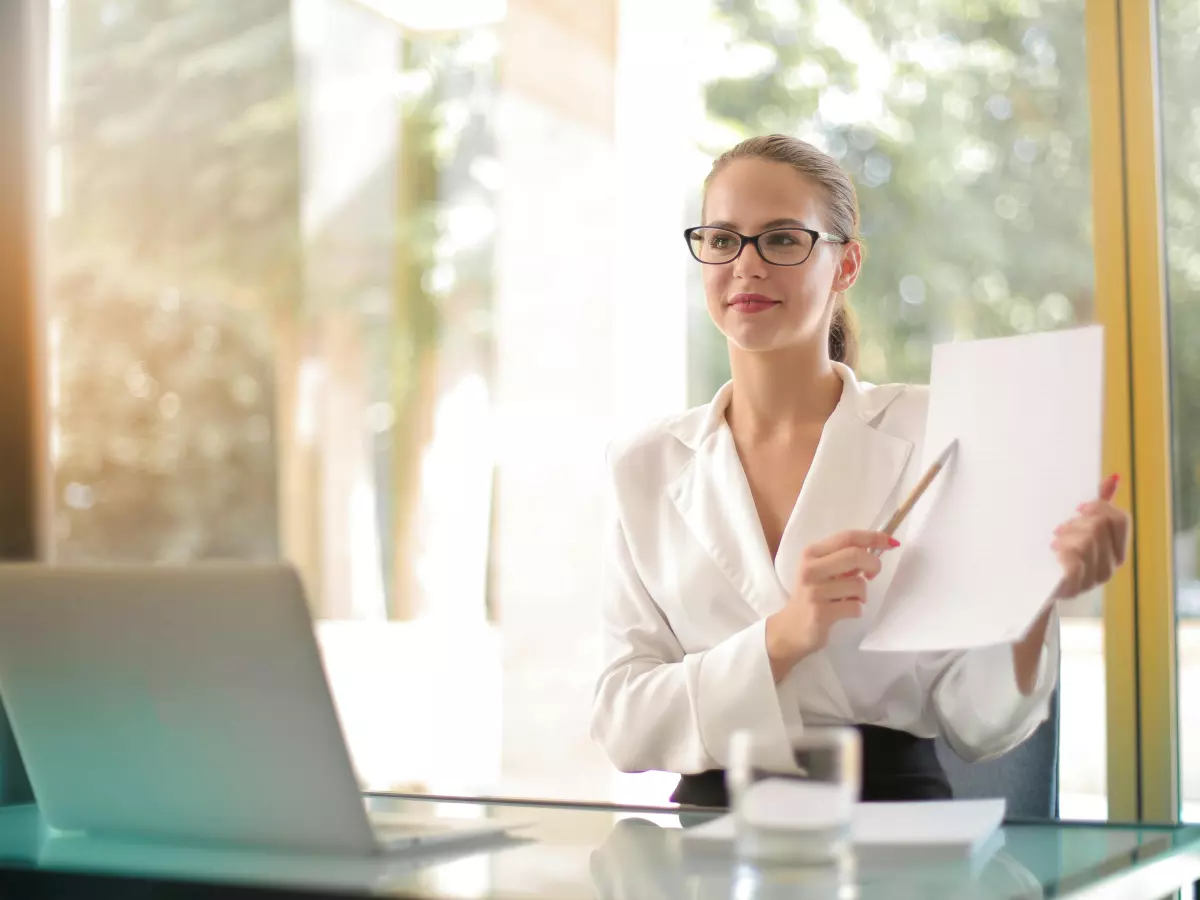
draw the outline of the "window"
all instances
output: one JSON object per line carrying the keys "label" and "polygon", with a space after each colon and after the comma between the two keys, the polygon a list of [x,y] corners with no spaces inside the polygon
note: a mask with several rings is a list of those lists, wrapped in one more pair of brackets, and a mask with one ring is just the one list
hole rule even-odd
{"label": "window", "polygon": [[1200,821],[1200,720],[1184,712],[1200,703],[1200,574],[1198,549],[1200,516],[1200,350],[1194,337],[1200,328],[1200,103],[1193,88],[1200,73],[1200,8],[1180,0],[1162,0],[1158,7],[1161,72],[1161,101],[1164,201],[1173,438],[1173,460],[1177,649],[1182,811],[1185,821]]}
{"label": "window", "polygon": [[[859,193],[867,263],[849,299],[861,325],[860,377],[873,382],[926,382],[932,344],[1076,326],[1093,321],[1092,212],[1083,3],[1061,0],[1026,7],[989,3],[966,8],[940,3],[911,7],[872,3],[768,3],[722,0],[714,4],[713,35],[719,38],[716,71],[705,87],[707,119],[700,143],[713,154],[747,135],[779,131],[805,137],[835,156],[851,173]],[[1065,612],[1062,628],[1061,716],[1060,789],[1063,816],[1075,818],[1106,817],[1105,713],[1102,609],[1099,596],[1075,600]],[[703,403],[729,375],[724,347],[700,302],[690,306],[691,399]],[[688,294],[701,297],[697,273]]]}
{"label": "window", "polygon": [[[679,234],[699,216],[699,186],[713,155],[751,132],[786,131],[806,137],[840,158],[860,187],[869,262],[852,299],[863,329],[861,373],[866,379],[924,381],[933,342],[1071,326],[1092,320],[1090,171],[1081,2],[1046,0],[1034,11],[999,3],[901,5],[843,0],[556,2],[325,0],[154,3],[149,0],[58,0],[52,5],[49,292],[55,553],[59,560],[291,559],[302,573],[352,750],[368,787],[662,801],[671,779],[616,776],[586,733],[598,652],[596,609],[606,441],[638,422],[708,399],[726,374],[724,350],[705,315],[697,271]],[[1063,625],[1063,813],[1104,815],[1103,664],[1099,606],[1085,601]],[[620,253],[591,236],[635,222],[641,243]]]}

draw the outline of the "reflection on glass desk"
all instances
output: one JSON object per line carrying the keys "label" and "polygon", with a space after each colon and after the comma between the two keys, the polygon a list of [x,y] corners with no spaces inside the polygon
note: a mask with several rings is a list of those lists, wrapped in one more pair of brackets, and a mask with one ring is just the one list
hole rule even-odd
{"label": "reflection on glass desk", "polygon": [[[598,805],[546,805],[432,801],[427,798],[371,797],[371,809],[408,816],[490,818],[535,824],[512,835],[450,847],[368,859],[288,855],[224,849],[189,848],[48,832],[33,806],[0,808],[0,896],[35,879],[51,882],[81,873],[127,879],[105,882],[105,896],[122,896],[120,884],[127,885],[131,896],[146,880],[213,885],[214,896],[229,886],[302,889],[313,896],[340,897],[378,895],[440,900],[452,898],[638,898],[714,898],[835,897],[840,893],[821,871],[794,869],[771,874],[738,865],[731,855],[711,848],[699,853],[681,840],[681,828],[709,820],[714,813],[645,812]],[[1161,897],[1200,879],[1200,827],[1138,826],[1059,823],[1007,823],[997,849],[978,863],[859,863],[850,889],[839,894],[864,898],[1057,898]]]}

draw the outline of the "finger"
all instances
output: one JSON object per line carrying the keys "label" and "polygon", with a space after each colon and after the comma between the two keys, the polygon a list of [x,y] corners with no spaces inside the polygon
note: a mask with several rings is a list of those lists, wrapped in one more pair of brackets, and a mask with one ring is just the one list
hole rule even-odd
{"label": "finger", "polygon": [[1095,565],[1093,586],[1104,584],[1111,580],[1117,567],[1121,565],[1121,553],[1117,543],[1121,540],[1115,531],[1119,524],[1116,519],[1107,516],[1097,521],[1095,541]]}
{"label": "finger", "polygon": [[1114,518],[1127,516],[1126,512],[1107,501],[1095,500],[1080,504],[1077,508],[1078,517],[1091,518]]}
{"label": "finger", "polygon": [[1114,497],[1117,491],[1119,484],[1119,474],[1114,473],[1104,480],[1100,488],[1100,499],[1106,503],[1111,501]]}
{"label": "finger", "polygon": [[1053,532],[1052,544],[1061,542],[1068,543],[1077,542],[1081,548],[1094,542],[1103,545],[1106,551],[1115,555],[1116,546],[1114,542],[1115,535],[1110,529],[1110,520],[1108,516],[1098,517],[1089,517],[1085,516],[1070,520],[1057,527]]}
{"label": "finger", "polygon": [[854,546],[808,562],[805,568],[805,577],[809,583],[815,583],[857,572],[869,578],[874,578],[882,568],[881,560],[866,550]]}
{"label": "finger", "polygon": [[1098,585],[1106,582],[1111,578],[1113,553],[1111,538],[1107,527],[1108,521],[1106,517],[1100,517],[1091,522],[1092,529],[1087,547],[1088,576],[1086,589],[1090,590]]}
{"label": "finger", "polygon": [[1071,598],[1082,592],[1087,576],[1086,541],[1080,534],[1057,539],[1052,546],[1055,552],[1063,573],[1062,586],[1062,597]]}
{"label": "finger", "polygon": [[827,617],[826,621],[832,622],[852,618],[861,618],[863,614],[863,605],[861,602],[845,601],[847,602],[837,602],[829,604],[825,607]]}
{"label": "finger", "polygon": [[1100,525],[1101,538],[1106,544],[1109,559],[1114,567],[1122,565],[1124,561],[1125,551],[1125,544],[1124,529],[1126,525],[1125,518],[1122,514],[1121,516],[1107,516],[1102,519]]}
{"label": "finger", "polygon": [[1076,583],[1077,593],[1082,593],[1094,587],[1097,582],[1098,561],[1101,554],[1101,542],[1098,538],[1094,522],[1091,527],[1085,531],[1081,538],[1078,554],[1082,567],[1077,576]]}
{"label": "finger", "polygon": [[1062,572],[1062,576],[1059,589],[1057,593],[1060,599],[1072,599],[1081,592],[1085,570],[1084,564],[1078,553],[1071,551],[1061,551],[1058,555],[1058,559]]}
{"label": "finger", "polygon": [[1079,556],[1082,543],[1080,535],[1073,531],[1063,531],[1056,533],[1049,546],[1061,562],[1068,557],[1075,558]]}
{"label": "finger", "polygon": [[1094,571],[1092,573],[1092,582],[1089,587],[1094,587],[1105,584],[1112,578],[1115,568],[1114,560],[1109,547],[1101,547],[1097,555]]}
{"label": "finger", "polygon": [[1086,576],[1085,566],[1083,562],[1074,556],[1069,563],[1064,569],[1064,577],[1069,587],[1068,598],[1073,598],[1083,593],[1084,580]]}
{"label": "finger", "polygon": [[1123,565],[1127,557],[1128,548],[1131,530],[1131,517],[1125,512],[1117,510],[1118,515],[1113,518],[1112,529],[1116,551],[1116,560],[1118,565]]}
{"label": "finger", "polygon": [[1056,540],[1059,547],[1075,556],[1081,563],[1090,568],[1093,564],[1096,545],[1098,544],[1096,523],[1085,520],[1073,524],[1062,531],[1057,535]]}
{"label": "finger", "polygon": [[860,575],[855,575],[829,580],[817,586],[814,591],[814,596],[817,600],[829,603],[833,601],[865,601],[867,594],[867,579]]}
{"label": "finger", "polygon": [[1079,517],[1063,523],[1054,530],[1053,535],[1054,540],[1073,540],[1086,538],[1093,530],[1092,520],[1085,517]]}
{"label": "finger", "polygon": [[1083,567],[1083,572],[1076,587],[1081,592],[1089,590],[1111,578],[1113,567],[1113,556],[1111,542],[1104,520],[1095,520],[1088,531],[1081,535],[1078,547],[1078,557]]}
{"label": "finger", "polygon": [[1123,510],[1106,503],[1087,504],[1088,512],[1094,512],[1094,518],[1103,525],[1110,537],[1114,557],[1118,565],[1123,564],[1126,554],[1131,520],[1129,514]]}
{"label": "finger", "polygon": [[858,548],[865,550],[885,550],[900,546],[899,542],[880,531],[851,530],[842,532],[809,546],[805,551],[805,555],[811,559],[824,557],[843,549]]}

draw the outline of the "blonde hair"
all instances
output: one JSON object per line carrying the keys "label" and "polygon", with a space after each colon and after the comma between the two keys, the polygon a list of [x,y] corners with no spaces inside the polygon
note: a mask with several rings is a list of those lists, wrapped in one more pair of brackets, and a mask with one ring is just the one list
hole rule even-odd
{"label": "blonde hair", "polygon": [[[782,134],[749,137],[718,157],[704,183],[705,195],[714,177],[733,161],[740,159],[759,159],[785,163],[820,186],[825,195],[828,230],[837,236],[856,241],[860,240],[859,229],[859,208],[855,189],[847,173],[832,157],[803,140]],[[858,355],[858,332],[856,320],[843,295],[839,294],[829,330],[829,354],[831,359],[854,368]]]}

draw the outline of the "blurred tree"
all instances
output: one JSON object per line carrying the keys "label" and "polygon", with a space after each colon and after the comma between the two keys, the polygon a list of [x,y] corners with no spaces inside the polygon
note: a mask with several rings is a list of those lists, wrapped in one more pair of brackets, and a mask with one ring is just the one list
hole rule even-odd
{"label": "blurred tree", "polygon": [[837,4],[716,0],[716,21],[728,36],[729,55],[743,70],[712,79],[707,88],[708,113],[734,137],[777,131],[805,137],[827,150],[850,172],[859,190],[868,262],[851,299],[862,325],[861,375],[869,380],[921,381],[927,377],[931,344],[939,340],[1019,333],[1086,322],[1092,317],[1090,165],[1081,3],[1070,0],[974,3],[961,0],[882,2],[850,0]]}
{"label": "blurred tree", "polygon": [[[1193,531],[1200,541],[1200,394],[1200,103],[1194,86],[1200,83],[1200,6],[1190,0],[1162,0],[1158,5],[1160,20],[1161,100],[1168,291],[1170,299],[1170,345],[1173,407],[1173,444],[1176,531]],[[1189,613],[1200,614],[1200,608],[1188,608]]]}
{"label": "blurred tree", "polygon": [[271,348],[266,332],[245,327],[245,311],[201,290],[168,288],[112,267],[110,259],[92,260],[80,252],[57,266],[55,289],[59,297],[70,297],[59,316],[59,406],[56,527],[59,561],[182,561],[205,558],[268,559],[275,555],[274,520],[275,483],[271,447]]}
{"label": "blurred tree", "polygon": [[[1090,141],[1082,0],[845,0],[815,4],[792,0],[715,0],[714,25],[727,36],[726,71],[708,83],[707,110],[727,141],[703,148],[714,155],[739,137],[777,131],[804,137],[827,149],[852,174],[860,193],[868,261],[851,298],[863,330],[862,377],[874,381],[925,381],[933,342],[1013,334],[1082,324],[1094,318]],[[1200,190],[1200,107],[1192,86],[1200,82],[1200,7],[1186,0],[1165,0],[1159,5],[1172,355],[1178,529],[1193,529],[1200,514]],[[693,401],[702,402],[728,374],[724,345],[698,305],[692,325]]]}
{"label": "blurred tree", "polygon": [[385,467],[380,481],[390,483],[385,568],[390,574],[388,592],[391,616],[402,618],[418,612],[421,600],[415,567],[422,458],[434,431],[434,415],[439,394],[465,376],[477,374],[489,380],[493,365],[491,309],[495,238],[491,229],[466,226],[474,233],[464,234],[461,212],[487,219],[496,201],[495,186],[487,184],[486,173],[495,160],[494,124],[496,36],[492,28],[480,27],[463,32],[409,34],[402,38],[400,80],[411,88],[401,93],[393,325],[386,333],[384,351],[393,361],[387,390],[395,409],[394,424],[379,443]]}
{"label": "blurred tree", "polygon": [[67,9],[64,81],[55,137],[62,163],[61,211],[51,222],[51,326],[56,344],[57,550],[60,559],[180,559],[213,556],[268,558],[277,555],[274,420],[270,322],[272,309],[295,304],[298,293],[298,156],[293,56],[287,3],[270,0],[215,4],[175,0],[72,3]]}
{"label": "blurred tree", "polygon": [[[361,444],[373,462],[386,603],[393,617],[418,608],[414,571],[421,465],[439,395],[465,375],[489,375],[492,356],[490,317],[493,233],[478,223],[494,205],[494,28],[414,34],[347,1],[248,0],[234,4],[184,0],[75,0],[64,5],[63,81],[54,137],[62,170],[61,210],[51,218],[51,314],[55,339],[56,511],[60,559],[273,558],[286,551],[299,565],[318,605],[329,536],[321,471]],[[341,46],[325,43],[321,71],[296,48],[300,15],[305,26],[396,40],[398,68],[384,74],[396,100],[397,154],[354,186],[313,232],[301,237],[303,116],[321,122],[319,77],[339,78]],[[336,446],[312,448],[296,440],[304,360],[360,346],[364,359],[333,359],[334,368],[359,370],[370,409],[362,411],[361,436],[338,434]]]}

